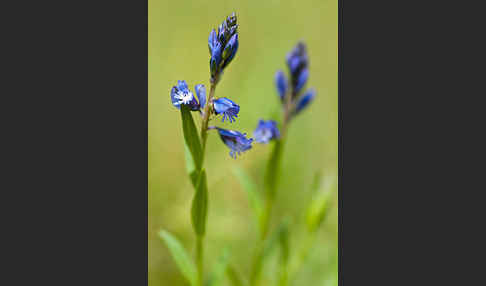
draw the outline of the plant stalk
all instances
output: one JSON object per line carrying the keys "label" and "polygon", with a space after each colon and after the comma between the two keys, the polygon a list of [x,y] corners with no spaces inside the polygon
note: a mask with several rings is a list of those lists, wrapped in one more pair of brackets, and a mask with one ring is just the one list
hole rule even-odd
{"label": "plant stalk", "polygon": [[207,136],[208,126],[210,115],[212,111],[211,107],[215,92],[216,84],[212,82],[211,82],[209,95],[208,96],[205,107],[203,115],[201,129],[202,151],[202,161],[201,165],[202,167],[204,162],[205,156],[205,151],[207,139]]}
{"label": "plant stalk", "polygon": [[[272,212],[276,193],[277,183],[274,181],[266,192],[265,207],[263,214],[261,235],[259,245],[257,248],[253,263],[252,273],[251,274],[250,285],[255,286],[259,286],[260,275],[263,265],[263,253],[265,241],[267,240],[270,226]],[[274,148],[271,155],[276,157],[273,168],[276,168],[277,174],[280,170],[281,156],[287,133],[288,126],[293,110],[292,96],[288,92],[285,97],[283,119],[280,139],[274,144]],[[273,153],[278,152],[277,155]]]}
{"label": "plant stalk", "polygon": [[203,267],[203,238],[205,237],[197,235],[196,255],[196,259],[198,279],[198,284],[196,285],[203,286],[204,282]]}
{"label": "plant stalk", "polygon": [[[197,171],[200,173],[204,165],[205,153],[206,144],[207,138],[208,125],[210,116],[212,110],[211,108],[216,86],[215,82],[211,81],[210,89],[209,94],[207,98],[202,120],[201,131],[202,148],[201,169]],[[197,235],[196,250],[196,258],[198,281],[198,286],[204,286],[204,266],[203,262],[204,252],[203,244],[204,240],[204,235]]]}

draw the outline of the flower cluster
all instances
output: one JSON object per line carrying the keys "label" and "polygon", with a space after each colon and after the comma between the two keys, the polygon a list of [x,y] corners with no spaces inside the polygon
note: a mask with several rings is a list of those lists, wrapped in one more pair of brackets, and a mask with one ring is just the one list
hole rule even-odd
{"label": "flower cluster", "polygon": [[[310,104],[315,96],[315,90],[312,89],[302,92],[309,76],[309,71],[308,67],[309,63],[305,45],[304,43],[299,42],[296,46],[287,56],[287,65],[289,69],[290,77],[290,81],[288,80],[283,71],[279,70],[275,76],[275,83],[279,96],[284,107],[286,115],[284,121],[289,119],[298,114]],[[264,121],[265,120],[260,120],[254,132],[255,142],[267,144],[272,140],[280,139],[280,133],[276,122],[272,120]]]}
{"label": "flower cluster", "polygon": [[[231,100],[225,97],[212,99],[210,94],[207,99],[205,85],[199,84],[195,86],[195,92],[197,99],[189,89],[185,80],[179,80],[177,85],[172,87],[171,94],[171,99],[174,106],[178,108],[182,105],[188,105],[192,111],[198,111],[203,115],[202,111],[208,101],[209,116],[213,115],[222,115],[222,122],[228,119],[231,123],[235,122],[241,107]],[[235,55],[238,48],[238,37],[236,19],[235,13],[233,13],[219,26],[217,34],[214,29],[210,32],[208,44],[211,57],[210,60],[211,85],[214,87],[217,83],[225,67],[231,62]],[[212,126],[207,129],[217,129],[223,142],[231,149],[230,156],[236,159],[236,155],[247,150],[251,149],[252,138],[247,139],[245,134],[232,130],[228,130]]]}
{"label": "flower cluster", "polygon": [[301,92],[306,83],[309,76],[308,61],[309,63],[305,44],[300,41],[296,46],[287,56],[287,65],[289,69],[290,77],[290,85],[283,71],[279,70],[275,76],[275,84],[281,100],[284,105],[286,104],[287,96],[290,96],[290,115],[295,116],[312,102],[315,96],[315,89],[309,89],[303,93]]}
{"label": "flower cluster", "polygon": [[216,32],[214,28],[210,33],[208,41],[209,52],[211,56],[210,61],[210,66],[211,80],[216,83],[223,71],[233,59],[238,49],[238,37],[236,20],[237,21],[235,13],[233,13],[218,27],[218,32]]}

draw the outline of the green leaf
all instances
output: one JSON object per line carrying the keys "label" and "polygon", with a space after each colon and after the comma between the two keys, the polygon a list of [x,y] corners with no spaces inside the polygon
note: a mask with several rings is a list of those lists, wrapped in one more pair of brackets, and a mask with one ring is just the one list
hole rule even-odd
{"label": "green leaf", "polygon": [[184,248],[180,242],[173,236],[168,232],[164,230],[159,231],[159,235],[165,242],[172,256],[180,270],[183,275],[192,286],[196,286],[197,276],[196,267]]}
{"label": "green leaf", "polygon": [[197,170],[193,170],[189,175],[192,184],[194,188],[195,190],[197,186],[198,174],[199,174]]}
{"label": "green leaf", "polygon": [[186,142],[184,141],[185,156],[186,170],[188,174],[191,174],[194,170],[195,172],[195,166],[193,158],[190,150]]}
{"label": "green leaf", "polygon": [[181,115],[183,127],[183,130],[185,141],[190,152],[195,166],[197,170],[201,170],[202,160],[202,149],[198,134],[197,129],[192,117],[189,107],[185,105],[181,105]]}
{"label": "green leaf", "polygon": [[208,197],[206,173],[204,169],[200,173],[198,180],[196,191],[192,204],[191,212],[192,222],[195,231],[198,236],[203,236],[205,232],[205,228],[207,213]]}
{"label": "green leaf", "polygon": [[233,265],[229,264],[227,268],[227,273],[229,278],[231,282],[234,286],[244,286],[248,284],[240,277],[240,276],[236,270]]}
{"label": "green leaf", "polygon": [[[326,177],[325,184],[322,191],[317,193],[314,197],[309,206],[307,210],[307,227],[309,232],[313,232],[317,230],[325,218],[328,212],[329,207],[333,192],[332,191],[335,185],[335,177]],[[316,185],[320,187],[320,184]]]}
{"label": "green leaf", "polygon": [[273,199],[275,196],[278,179],[278,175],[280,166],[280,162],[282,146],[283,142],[281,140],[277,140],[274,145],[270,158],[268,162],[267,169],[265,175],[265,186],[268,193],[269,198]]}
{"label": "green leaf", "polygon": [[194,162],[192,158],[192,155],[188,147],[185,141],[184,143],[185,155],[186,169],[189,176],[194,189],[196,189],[198,177],[199,172],[195,169],[195,165]]}
{"label": "green leaf", "polygon": [[247,193],[250,205],[254,213],[254,215],[257,220],[258,224],[261,229],[263,220],[263,202],[256,185],[251,178],[245,171],[245,170],[239,167],[233,168],[233,172],[239,181],[243,189]]}
{"label": "green leaf", "polygon": [[223,251],[223,253],[216,263],[210,276],[209,279],[205,285],[208,286],[216,286],[221,284],[223,280],[228,264],[229,260],[229,251],[226,247]]}

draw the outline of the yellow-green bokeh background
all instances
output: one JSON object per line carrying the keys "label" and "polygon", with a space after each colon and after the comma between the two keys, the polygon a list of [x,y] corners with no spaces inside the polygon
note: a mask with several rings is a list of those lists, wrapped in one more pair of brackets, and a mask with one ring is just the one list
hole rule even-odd
{"label": "yellow-green bokeh background", "polygon": [[[232,98],[242,108],[235,124],[212,120],[212,124],[245,132],[251,135],[259,119],[280,119],[280,104],[274,84],[274,75],[278,68],[286,71],[285,56],[300,39],[307,44],[310,61],[310,76],[306,87],[313,87],[318,91],[315,101],[292,122],[286,144],[274,223],[285,214],[293,219],[291,245],[293,252],[301,243],[304,226],[299,219],[312,196],[310,187],[315,171],[322,170],[325,176],[337,176],[338,140],[338,11],[337,0],[247,1],[185,1],[148,0],[148,88],[149,92],[148,129],[148,208],[148,277],[150,286],[167,285],[188,285],[183,279],[163,242],[158,238],[157,233],[162,228],[174,233],[193,256],[195,243],[189,214],[193,191],[185,172],[183,141],[180,114],[171,104],[169,92],[179,79],[185,79],[192,91],[195,84],[204,83],[209,91],[209,56],[207,41],[210,30],[217,27],[231,12],[236,11],[239,27],[239,49],[235,58],[226,70],[217,88],[216,96]],[[234,161],[228,154],[229,150],[214,132],[208,138],[206,166],[208,176],[209,202],[205,255],[206,273],[227,245],[232,253],[232,261],[243,275],[249,275],[251,255],[257,240],[257,231],[246,196],[232,172],[234,166],[245,168],[258,183],[262,182],[264,168],[271,146],[255,144],[253,148]],[[295,285],[337,285],[337,209],[335,205],[319,231],[316,243],[306,264],[297,277]],[[271,261],[265,269],[264,278],[271,282],[275,269]]]}

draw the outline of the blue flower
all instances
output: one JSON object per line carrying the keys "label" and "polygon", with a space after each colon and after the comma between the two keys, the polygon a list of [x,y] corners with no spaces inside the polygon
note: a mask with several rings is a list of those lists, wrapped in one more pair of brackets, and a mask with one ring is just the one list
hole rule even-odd
{"label": "blue flower", "polygon": [[172,104],[179,109],[181,104],[188,105],[192,111],[198,111],[202,107],[204,107],[206,99],[205,96],[205,86],[200,84],[195,87],[196,92],[196,96],[198,97],[200,104],[196,99],[193,94],[188,88],[187,84],[185,80],[179,80],[177,85],[172,87],[171,92],[171,96]]}
{"label": "blue flower", "polygon": [[224,97],[213,100],[213,108],[215,113],[218,114],[223,114],[222,123],[225,119],[229,119],[230,122],[236,121],[235,117],[239,117],[237,115],[241,107],[229,99]]}
{"label": "blue flower", "polygon": [[294,113],[294,115],[296,115],[310,104],[314,98],[316,93],[315,90],[311,89],[308,89],[305,94],[298,99]]}
{"label": "blue flower", "polygon": [[238,40],[236,17],[235,12],[228,16],[219,27],[217,32],[213,29],[210,33],[208,40],[208,45],[211,57],[210,60],[211,79],[217,81],[225,68],[232,60],[235,56],[239,45]]}
{"label": "blue flower", "polygon": [[265,121],[260,119],[257,127],[254,132],[255,141],[259,143],[267,143],[271,140],[280,138],[280,133],[276,122],[272,120]]}
{"label": "blue flower", "polygon": [[277,88],[281,100],[283,103],[286,93],[287,93],[288,83],[287,85],[287,80],[283,71],[279,70],[276,74],[275,77],[275,84]]}
{"label": "blue flower", "polygon": [[217,127],[211,127],[208,129],[217,129],[219,133],[221,139],[231,150],[229,154],[231,157],[236,159],[236,154],[241,155],[241,151],[242,152],[246,151],[252,148],[251,144],[253,140],[252,138],[246,139],[246,133],[241,133],[237,131],[232,130],[228,130]]}

